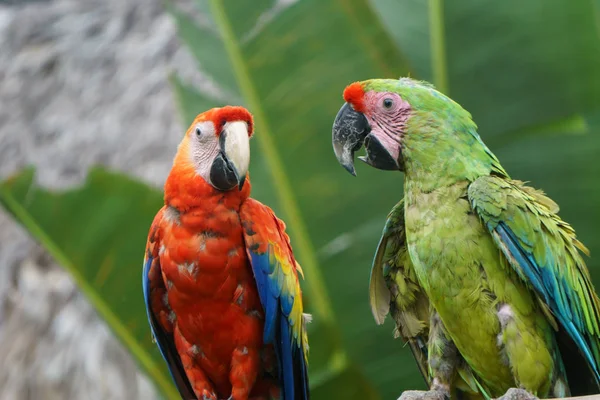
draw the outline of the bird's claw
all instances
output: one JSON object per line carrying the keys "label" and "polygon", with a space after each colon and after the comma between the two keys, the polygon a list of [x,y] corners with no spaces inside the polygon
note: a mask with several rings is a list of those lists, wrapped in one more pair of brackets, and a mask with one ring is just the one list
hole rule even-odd
{"label": "bird's claw", "polygon": [[216,396],[213,392],[207,390],[203,390],[200,397],[200,400],[218,400]]}
{"label": "bird's claw", "polygon": [[536,396],[523,389],[517,388],[511,388],[503,395],[495,400],[540,400]]}
{"label": "bird's claw", "polygon": [[398,399],[399,400],[449,400],[449,397],[445,391],[440,390],[418,391],[412,390],[410,391],[404,391]]}

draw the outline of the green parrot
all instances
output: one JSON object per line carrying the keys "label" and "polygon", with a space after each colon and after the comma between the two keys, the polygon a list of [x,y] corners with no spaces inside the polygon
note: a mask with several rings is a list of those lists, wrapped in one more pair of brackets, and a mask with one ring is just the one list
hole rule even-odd
{"label": "green parrot", "polygon": [[398,80],[376,79],[352,83],[344,91],[345,103],[337,114],[333,127],[333,148],[338,161],[354,176],[354,153],[364,146],[367,155],[358,158],[377,169],[404,171],[404,197],[389,214],[372,266],[369,295],[372,312],[377,323],[381,324],[389,312],[396,323],[395,334],[408,342],[430,391],[405,391],[400,399],[486,398],[525,399],[539,397],[566,397],[600,392],[600,303],[581,253],[589,254],[583,244],[577,240],[573,228],[557,216],[558,206],[542,192],[510,178],[496,157],[482,141],[469,112],[427,83],[402,77]]}

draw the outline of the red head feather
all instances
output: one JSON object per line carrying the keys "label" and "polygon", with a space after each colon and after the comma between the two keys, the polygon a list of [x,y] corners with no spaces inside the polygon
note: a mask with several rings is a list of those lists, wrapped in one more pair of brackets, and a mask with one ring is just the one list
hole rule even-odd
{"label": "red head feather", "polygon": [[199,114],[191,125],[188,134],[197,123],[210,120],[214,122],[216,134],[220,135],[221,131],[220,127],[226,122],[233,121],[243,121],[247,122],[249,135],[251,137],[253,133],[253,116],[246,108],[239,106],[225,106],[221,108],[213,108],[203,113]]}
{"label": "red head feather", "polygon": [[[197,124],[207,121],[212,121],[215,127],[216,136],[221,135],[223,123],[233,121],[245,121],[248,125],[248,133],[251,137],[253,133],[253,118],[251,113],[243,107],[237,106],[225,106],[220,108],[213,108],[197,115],[179,145],[172,169],[165,185],[165,200],[170,204],[180,209],[197,205],[199,201],[204,201],[206,193],[215,193],[219,192],[199,176],[190,154],[190,141],[194,134]],[[249,179],[247,179],[242,191],[235,191],[235,196],[248,197],[250,189]]]}
{"label": "red head feather", "polygon": [[346,87],[343,94],[344,100],[352,105],[356,112],[365,112],[364,100],[364,96],[365,92],[360,82],[354,82]]}

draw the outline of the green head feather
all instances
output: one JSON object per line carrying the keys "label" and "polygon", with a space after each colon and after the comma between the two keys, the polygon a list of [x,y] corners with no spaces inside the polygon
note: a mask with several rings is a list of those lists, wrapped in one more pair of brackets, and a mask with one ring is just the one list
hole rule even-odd
{"label": "green head feather", "polygon": [[[362,160],[377,168],[404,170],[408,179],[428,181],[427,186],[444,185],[460,180],[473,180],[492,171],[506,176],[497,159],[482,141],[470,113],[450,98],[438,91],[429,83],[408,78],[402,78],[398,80],[386,79],[374,79],[354,83],[345,88],[344,97],[353,110],[341,109],[334,127],[334,148],[341,162],[348,162],[348,155],[343,153],[342,141],[350,142],[353,151],[358,150],[357,142],[366,146],[367,156]],[[358,117],[351,112],[364,116],[364,129],[360,137],[353,136],[348,130],[347,120]]]}

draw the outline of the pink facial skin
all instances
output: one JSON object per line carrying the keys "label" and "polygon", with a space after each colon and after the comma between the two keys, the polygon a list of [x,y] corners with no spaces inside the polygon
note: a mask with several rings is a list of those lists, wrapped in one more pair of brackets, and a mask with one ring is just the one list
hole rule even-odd
{"label": "pink facial skin", "polygon": [[364,97],[365,115],[371,127],[371,135],[375,136],[395,160],[399,161],[402,144],[402,140],[411,109],[410,105],[397,94],[388,92],[380,92],[368,91]]}

